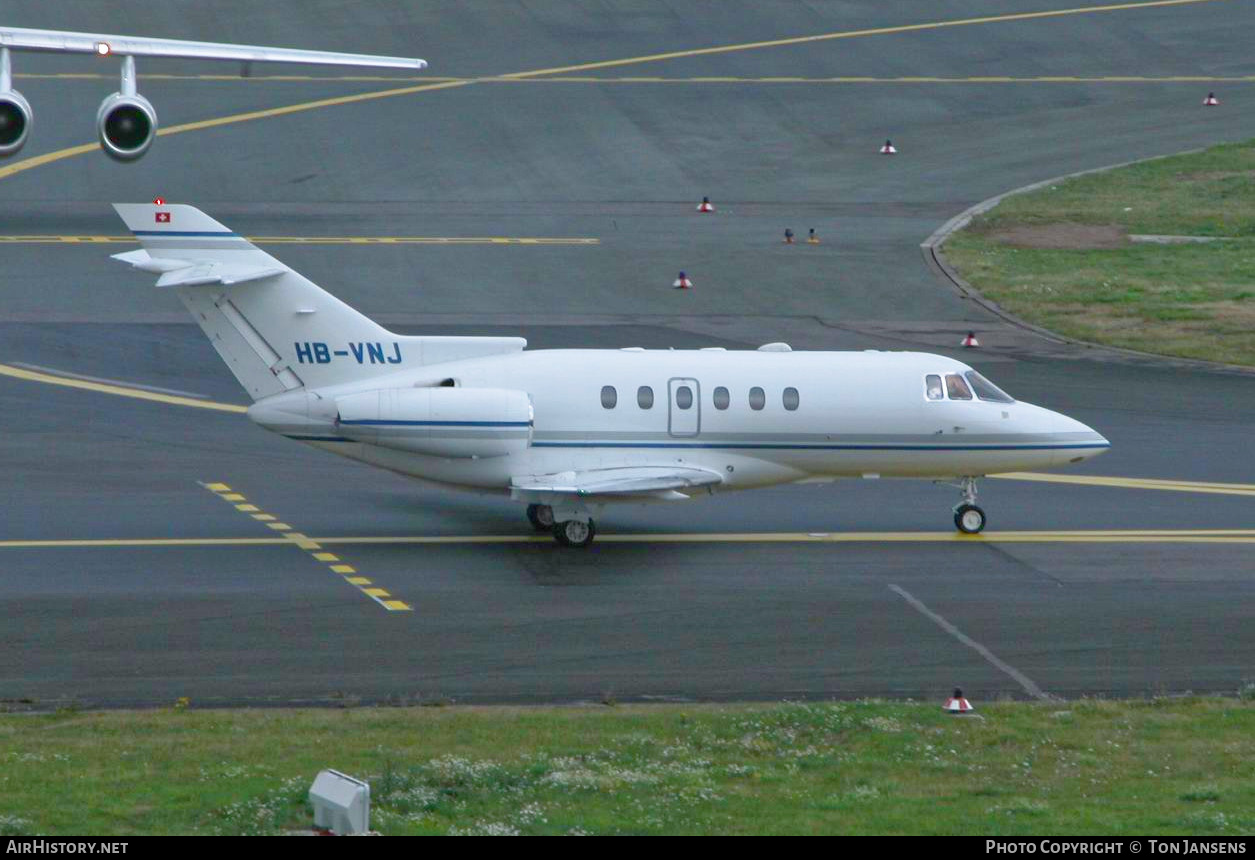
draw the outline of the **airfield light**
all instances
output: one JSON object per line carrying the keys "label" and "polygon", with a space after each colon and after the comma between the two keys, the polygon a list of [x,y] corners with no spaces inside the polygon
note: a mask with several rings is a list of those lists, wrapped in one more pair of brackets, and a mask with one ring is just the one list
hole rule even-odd
{"label": "airfield light", "polygon": [[158,196],[152,201],[154,205],[160,206],[165,205],[166,201],[163,197]]}

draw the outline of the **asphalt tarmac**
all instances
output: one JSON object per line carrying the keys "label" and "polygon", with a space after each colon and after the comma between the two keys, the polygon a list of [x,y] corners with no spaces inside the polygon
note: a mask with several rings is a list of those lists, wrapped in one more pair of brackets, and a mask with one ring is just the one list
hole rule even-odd
{"label": "asphalt tarmac", "polygon": [[[15,82],[37,114],[29,149],[0,165],[0,365],[154,387],[206,402],[245,404],[245,396],[176,299],[110,259],[124,230],[108,203],[161,197],[194,204],[247,236],[590,239],[592,243],[284,243],[267,249],[344,300],[404,333],[525,335],[533,346],[752,347],[781,339],[805,349],[922,349],[960,355],[1017,397],[1071,414],[1110,438],[1111,452],[1063,475],[1076,483],[989,479],[980,484],[989,540],[953,540],[950,488],[880,480],[779,488],[663,506],[611,508],[599,521],[599,541],[582,553],[532,538],[520,507],[497,497],[450,493],[323,454],[259,430],[241,415],[0,376],[0,706],[238,704],[783,699],[879,696],[942,698],[957,684],[974,700],[1234,691],[1255,676],[1253,600],[1255,378],[1055,344],[1003,324],[958,295],[926,266],[918,245],[946,220],[980,199],[1051,176],[1255,135],[1255,82],[1213,80],[1251,75],[1246,38],[1255,13],[1239,4],[1204,2],[982,22],[972,19],[1076,8],[1069,2],[809,3],[655,3],[410,6],[283,1],[266,4],[129,3],[121,12],[87,2],[9,4],[5,24],[422,56],[432,64],[417,80],[344,80],[339,70],[255,67],[242,79],[237,65],[140,61],[140,91],[154,102],[164,127],[261,111],[257,118],[163,135],[135,165],[63,150],[92,141],[95,105],[117,86],[115,61],[15,54]],[[325,562],[222,497],[221,484],[337,557]],[[427,85],[446,86],[281,114],[275,108]],[[823,34],[840,37],[656,59],[656,55]],[[979,354],[956,348],[969,328],[982,335]],[[783,245],[785,227],[822,244]],[[698,288],[669,288],[681,268]],[[1207,90],[1221,96],[1220,109],[1200,108]],[[351,565],[357,588],[329,566]],[[876,154],[888,136],[900,155]],[[718,212],[695,214],[703,195]]]}

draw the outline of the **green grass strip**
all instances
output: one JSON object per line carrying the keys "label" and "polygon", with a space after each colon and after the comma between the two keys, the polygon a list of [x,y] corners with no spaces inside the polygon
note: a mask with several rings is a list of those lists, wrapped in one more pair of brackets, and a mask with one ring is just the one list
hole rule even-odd
{"label": "green grass strip", "polygon": [[[1255,366],[1255,140],[1082,176],[1008,199],[949,238],[942,249],[947,260],[981,293],[1015,315],[1069,337],[1155,353]],[[1136,235],[1172,236],[1214,240],[1206,243],[1141,244],[1127,238]]]}
{"label": "green grass strip", "polygon": [[267,834],[310,826],[306,792],[318,770],[329,767],[366,779],[372,784],[372,826],[385,834],[755,834],[1238,835],[1255,831],[1255,701],[1200,698],[1034,704],[977,702],[977,715],[950,717],[935,703],[846,702],[825,704],[504,708],[424,707],[217,711],[182,707],[153,711],[0,716],[0,778],[5,796],[0,835]]}

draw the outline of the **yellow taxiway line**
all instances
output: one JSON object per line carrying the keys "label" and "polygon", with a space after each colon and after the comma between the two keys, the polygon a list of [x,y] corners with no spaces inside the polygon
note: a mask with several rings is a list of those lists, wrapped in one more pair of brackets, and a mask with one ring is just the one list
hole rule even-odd
{"label": "yellow taxiway line", "polygon": [[556,75],[573,72],[728,53],[790,46],[844,39],[927,31],[955,27],[1033,20],[1087,14],[1176,6],[1193,5],[1224,0],[1152,0],[1148,2],[1126,3],[1034,12],[1006,14],[973,18],[830,33],[669,52],[630,58],[578,64],[504,75],[499,77],[508,78],[521,78]]}
{"label": "yellow taxiway line", "polygon": [[[404,244],[445,245],[564,245],[587,246],[600,244],[600,239],[585,237],[432,237],[410,236],[328,236],[314,237],[292,236],[257,236],[244,238],[255,244],[354,245]],[[139,244],[133,236],[89,235],[57,235],[30,234],[26,235],[0,235],[0,245],[7,244]]]}
{"label": "yellow taxiway line", "polygon": [[[654,544],[663,543],[948,543],[971,544],[1006,543],[1168,543],[1191,544],[1255,544],[1255,529],[1189,529],[1183,530],[1119,530],[989,531],[974,536],[951,531],[925,532],[859,532],[803,533],[799,532],[632,534],[598,534],[597,544],[626,543]],[[283,537],[251,538],[99,539],[65,540],[0,540],[0,549],[151,548],[188,547],[215,548],[262,546],[295,546],[309,551],[332,545],[374,545],[378,546],[553,543],[551,536],[534,534],[492,535],[308,536],[294,532],[285,524],[279,524],[286,533]],[[310,552],[313,559],[322,562],[339,562],[339,558],[327,552]],[[353,573],[345,564],[337,572]]]}
{"label": "yellow taxiway line", "polygon": [[1218,494],[1255,496],[1255,485],[1226,483],[1135,478],[1044,473],[1013,472],[987,476],[993,478],[1014,480],[1096,486],[1107,486],[1124,488]]}
{"label": "yellow taxiway line", "polygon": [[131,387],[45,373],[4,364],[0,364],[0,375],[29,381],[78,389],[169,404],[224,412],[247,413],[246,406],[160,393]]}

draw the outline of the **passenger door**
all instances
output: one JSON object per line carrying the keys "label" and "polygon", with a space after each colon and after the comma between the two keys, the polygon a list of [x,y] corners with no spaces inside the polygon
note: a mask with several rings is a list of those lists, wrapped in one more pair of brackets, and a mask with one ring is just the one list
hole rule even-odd
{"label": "passenger door", "polygon": [[696,437],[700,431],[700,389],[697,380],[690,378],[671,378],[669,382],[669,435],[676,437]]}

